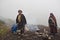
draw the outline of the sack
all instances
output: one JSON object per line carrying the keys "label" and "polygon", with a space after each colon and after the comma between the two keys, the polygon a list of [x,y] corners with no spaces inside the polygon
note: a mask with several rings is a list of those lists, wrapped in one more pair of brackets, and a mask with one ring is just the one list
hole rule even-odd
{"label": "sack", "polygon": [[27,25],[25,25],[25,32],[29,31],[29,27],[28,29]]}
{"label": "sack", "polygon": [[17,24],[14,24],[11,29],[12,32],[16,32],[17,30]]}
{"label": "sack", "polygon": [[25,27],[25,30],[29,31],[34,32],[41,29],[38,28],[38,26],[34,25],[28,25],[28,23]]}

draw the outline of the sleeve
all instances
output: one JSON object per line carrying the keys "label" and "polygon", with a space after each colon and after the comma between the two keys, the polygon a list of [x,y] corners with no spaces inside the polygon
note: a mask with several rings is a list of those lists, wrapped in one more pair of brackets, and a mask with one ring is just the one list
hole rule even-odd
{"label": "sleeve", "polygon": [[57,25],[57,21],[55,21],[56,27]]}
{"label": "sleeve", "polygon": [[16,18],[16,23],[18,23],[18,14]]}
{"label": "sleeve", "polygon": [[26,19],[24,15],[22,15],[23,17],[23,23],[24,25],[28,23],[27,22]]}

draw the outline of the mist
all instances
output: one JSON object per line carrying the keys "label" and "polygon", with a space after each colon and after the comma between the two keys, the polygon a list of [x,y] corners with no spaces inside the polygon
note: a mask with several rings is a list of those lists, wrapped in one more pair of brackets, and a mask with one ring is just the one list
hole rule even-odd
{"label": "mist", "polygon": [[60,0],[0,0],[0,16],[1,16],[5,18],[9,18],[15,20],[18,13],[18,10],[21,9],[22,10],[24,15],[25,15],[28,25],[29,24],[40,25],[38,24],[42,25],[40,24],[44,25],[48,25],[48,19],[51,12],[54,13],[55,16],[57,20],[58,26],[59,28],[60,26]]}

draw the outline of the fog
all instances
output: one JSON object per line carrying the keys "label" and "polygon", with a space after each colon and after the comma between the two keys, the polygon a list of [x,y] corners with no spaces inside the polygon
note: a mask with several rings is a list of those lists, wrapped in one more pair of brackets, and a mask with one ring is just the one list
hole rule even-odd
{"label": "fog", "polygon": [[0,16],[7,18],[9,18],[15,20],[18,13],[19,8],[20,9],[24,12],[23,13],[25,16],[28,24],[35,24],[38,25],[36,24],[48,25],[48,21],[49,15],[52,11],[53,12],[57,20],[58,26],[59,28],[60,24],[60,0],[0,0]]}

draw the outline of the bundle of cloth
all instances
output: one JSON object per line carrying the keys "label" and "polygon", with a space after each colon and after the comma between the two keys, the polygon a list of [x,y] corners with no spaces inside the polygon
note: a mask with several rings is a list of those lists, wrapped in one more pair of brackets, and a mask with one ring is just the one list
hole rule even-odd
{"label": "bundle of cloth", "polygon": [[[30,32],[35,32],[39,30],[41,30],[37,27],[39,26],[33,25],[26,24],[24,30],[25,32],[32,31]],[[14,24],[11,29],[12,32],[17,32],[18,28],[18,25],[16,24]]]}
{"label": "bundle of cloth", "polygon": [[17,30],[17,24],[13,24],[12,28],[11,29],[12,32],[16,32]]}

